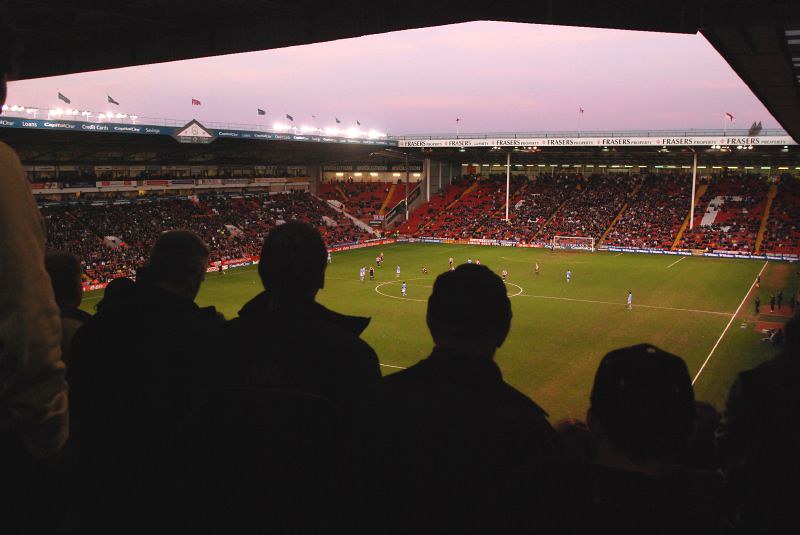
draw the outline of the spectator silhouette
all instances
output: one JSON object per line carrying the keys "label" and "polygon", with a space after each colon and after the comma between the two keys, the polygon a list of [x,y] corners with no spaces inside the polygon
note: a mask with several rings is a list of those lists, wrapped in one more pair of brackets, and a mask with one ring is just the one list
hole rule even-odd
{"label": "spectator silhouette", "polygon": [[[427,321],[435,346],[431,355],[414,366],[386,377],[376,388],[365,407],[363,420],[366,449],[366,481],[375,502],[370,509],[379,510],[378,503],[392,503],[395,510],[393,529],[399,532],[433,532],[443,530],[454,533],[501,529],[497,523],[516,524],[514,497],[505,493],[511,483],[510,474],[536,469],[545,461],[561,454],[557,436],[547,420],[547,415],[537,404],[505,382],[493,356],[505,340],[511,325],[511,304],[502,280],[485,266],[466,264],[437,277],[428,303]],[[543,502],[534,500],[521,507],[527,514]]]}
{"label": "spectator silhouette", "polygon": [[119,305],[130,302],[135,296],[135,282],[131,279],[127,277],[120,277],[111,280],[106,287],[101,301],[97,303],[96,310],[99,312],[109,307],[119,306]]}
{"label": "spectator silhouette", "polygon": [[76,332],[84,323],[90,319],[91,315],[79,308],[83,297],[83,291],[81,277],[82,273],[80,261],[74,254],[64,251],[51,251],[46,254],[44,259],[45,267],[49,275],[57,304],[60,311],[62,333],[61,346],[63,362],[68,365],[69,359],[71,342]]}
{"label": "spectator silhouette", "polygon": [[[13,533],[23,526],[32,532],[48,530],[40,523],[50,505],[47,494],[53,486],[46,481],[50,476],[50,467],[68,437],[68,402],[65,369],[60,350],[61,330],[58,309],[44,264],[44,227],[19,158],[9,146],[0,142],[0,493],[3,497],[1,512],[4,532]],[[0,106],[6,102],[6,77],[13,72],[14,33],[0,22]]]}
{"label": "spectator silhouette", "polygon": [[[590,467],[586,487],[589,491],[587,524],[592,530],[601,533],[612,531],[618,533],[708,533],[717,528],[719,481],[713,473],[689,470],[675,466],[680,458],[686,456],[697,413],[692,386],[686,365],[681,358],[649,345],[642,344],[613,351],[605,356],[596,373],[587,418],[596,448],[595,464]],[[693,448],[703,450],[696,443]]]}
{"label": "spectator silhouette", "polygon": [[194,302],[208,266],[208,248],[197,235],[189,231],[177,230],[163,233],[154,244],[147,267],[141,268],[134,287],[124,291],[126,298],[105,303],[96,315],[76,333],[72,346],[73,357],[69,370],[75,451],[84,495],[76,505],[85,506],[78,522],[82,529],[90,530],[129,515],[143,522],[149,520],[140,511],[153,511],[143,501],[156,496],[158,460],[168,433],[202,400],[201,394],[214,370],[210,367],[208,347],[222,321],[213,307],[201,308]]}
{"label": "spectator silhouette", "polygon": [[726,519],[741,533],[773,534],[791,531],[786,524],[800,508],[800,495],[797,491],[800,469],[797,453],[800,449],[800,428],[797,424],[800,413],[800,319],[795,318],[785,328],[785,348],[777,357],[739,375],[731,388],[722,421],[717,431],[717,445],[728,487],[726,510]]}
{"label": "spectator silhouette", "polygon": [[238,317],[227,323],[220,351],[230,356],[233,386],[253,386],[290,389],[328,397],[347,412],[369,387],[380,379],[380,371],[377,356],[370,346],[359,337],[369,322],[369,318],[347,316],[330,310],[315,301],[317,292],[323,288],[327,261],[327,250],[319,232],[308,223],[290,222],[273,229],[264,241],[258,271],[265,290],[243,306]]}

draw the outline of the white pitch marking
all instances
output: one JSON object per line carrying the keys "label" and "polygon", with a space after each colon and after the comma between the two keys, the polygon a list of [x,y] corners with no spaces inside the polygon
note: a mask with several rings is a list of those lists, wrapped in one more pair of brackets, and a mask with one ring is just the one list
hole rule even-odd
{"label": "white pitch marking", "polygon": [[712,348],[709,354],[695,376],[692,381],[692,385],[694,385],[720,343],[732,323],[749,296],[767,265],[769,261],[766,261],[762,267],[758,275],[754,280],[735,312],[732,316],[722,333]]}
{"label": "white pitch marking", "polygon": [[508,282],[506,282],[507,287],[508,286],[515,286],[519,290],[517,293],[513,294],[508,294],[508,297],[514,297],[522,295],[523,289],[522,287],[516,284]]}
{"label": "white pitch marking", "polygon": [[[427,302],[427,300],[410,298],[406,297],[400,297],[387,294],[380,291],[380,288],[385,285],[400,283],[400,280],[395,280],[393,281],[389,281],[377,284],[375,288],[376,293],[380,295],[396,299],[411,301],[422,302]],[[418,280],[428,280],[430,277],[419,277],[421,278],[404,279],[409,281]]]}
{"label": "white pitch marking", "polygon": [[[380,288],[385,285],[396,284],[402,281],[398,280],[397,280],[380,283],[375,287],[375,291],[380,295],[396,299],[421,302],[427,302],[427,299],[417,299],[405,297],[401,297],[390,295],[380,291]],[[508,297],[514,297],[522,295],[523,289],[521,286],[513,283],[506,283],[506,285],[514,286],[518,288],[518,292],[513,294],[508,294]],[[423,278],[405,279],[409,281],[418,280],[425,280],[428,278],[422,277]],[[432,288],[432,286],[422,285],[417,286],[419,287]]]}
{"label": "white pitch marking", "polygon": [[[544,299],[563,300],[568,301],[588,303],[612,305],[627,306],[627,303],[621,302],[610,302],[595,300],[591,300],[552,296],[522,294],[519,296]],[[667,307],[649,305],[635,304],[633,308],[645,308],[661,310],[666,310],[686,312],[712,314],[712,315],[731,316],[731,313],[713,311],[690,309]]]}
{"label": "white pitch marking", "polygon": [[620,252],[616,254],[615,253],[614,257],[617,257],[622,255],[623,253],[624,252]]}
{"label": "white pitch marking", "polygon": [[667,266],[666,269],[668,269],[685,259],[688,257],[686,256],[682,256],[681,258]]}
{"label": "white pitch marking", "polygon": [[380,363],[380,366],[391,368],[404,370],[407,367],[404,367],[392,365]]}

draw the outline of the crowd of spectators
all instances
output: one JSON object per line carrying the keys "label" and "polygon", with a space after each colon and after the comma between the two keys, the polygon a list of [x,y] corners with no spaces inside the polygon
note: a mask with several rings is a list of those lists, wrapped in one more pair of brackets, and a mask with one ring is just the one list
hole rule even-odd
{"label": "crowd of spectators", "polygon": [[583,182],[578,184],[579,191],[569,197],[542,231],[540,238],[546,241],[550,241],[554,235],[569,236],[592,237],[596,242],[600,238],[632,194],[634,189],[642,180],[637,176],[619,175],[591,175]]}
{"label": "crowd of spectators", "polygon": [[390,190],[392,184],[384,182],[335,181],[322,184],[320,188],[320,196],[324,199],[342,202],[346,211],[350,214],[364,221],[368,221],[379,213],[380,209]]}
{"label": "crowd of spectators", "polygon": [[171,229],[192,229],[211,247],[210,262],[215,264],[221,261],[257,256],[265,233],[279,222],[297,220],[309,222],[321,231],[328,244],[348,243],[369,238],[369,234],[354,225],[348,217],[305,191],[276,194],[251,194],[240,196],[214,194],[165,199],[151,198],[123,203],[45,205],[41,208],[47,227],[47,248],[70,251],[81,259],[87,282],[102,283],[117,277],[132,276],[145,259],[147,252],[161,233]]}
{"label": "crowd of spectators", "polygon": [[[693,229],[687,229],[681,238],[680,248],[692,249],[721,250],[739,252],[754,252],[762,215],[765,209],[768,186],[763,177],[751,175],[742,175],[730,173],[712,177],[706,191],[696,206],[694,216],[695,225]],[[705,224],[702,220],[708,216]]]}
{"label": "crowd of spectators", "polygon": [[787,177],[779,184],[777,194],[772,203],[766,228],[761,247],[761,252],[767,252],[800,255],[800,204],[800,180]]}
{"label": "crowd of spectators", "polygon": [[549,219],[563,203],[577,193],[576,186],[582,179],[581,175],[575,174],[544,174],[537,177],[535,181],[529,184],[517,201],[512,205],[513,209],[510,211],[511,225],[513,232],[512,239],[522,242],[530,242],[535,238]]}
{"label": "crowd of spectators", "polygon": [[[513,177],[511,185],[509,220],[505,221],[505,176],[486,178],[467,176],[455,180],[412,214],[411,220],[399,227],[399,233],[417,237],[426,236],[449,239],[489,239],[549,243],[555,235],[590,237],[599,240],[626,204],[626,208],[608,232],[604,244],[616,246],[667,249],[671,248],[687,215],[691,192],[691,179],[688,175],[666,174],[633,175],[613,174],[583,176],[579,174],[544,174],[530,178],[523,175]],[[752,252],[766,204],[767,182],[760,176],[727,174],[700,178],[709,187],[695,207],[695,229],[686,230],[678,246],[682,248]],[[797,254],[800,249],[800,217],[796,208],[800,203],[800,187],[796,179],[786,178],[773,202],[762,248],[763,252]],[[713,216],[713,222],[704,224],[702,219],[707,212]]]}
{"label": "crowd of spectators", "polygon": [[607,235],[603,244],[627,247],[663,249],[670,249],[687,214],[691,193],[691,177],[680,175],[647,175],[635,196],[629,200],[629,205]]}

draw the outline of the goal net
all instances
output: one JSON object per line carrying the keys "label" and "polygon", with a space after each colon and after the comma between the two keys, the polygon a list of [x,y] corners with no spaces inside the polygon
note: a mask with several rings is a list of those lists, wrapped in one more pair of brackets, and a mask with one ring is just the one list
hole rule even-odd
{"label": "goal net", "polygon": [[553,249],[575,249],[593,251],[595,250],[595,239],[591,237],[561,236],[553,236],[551,245]]}

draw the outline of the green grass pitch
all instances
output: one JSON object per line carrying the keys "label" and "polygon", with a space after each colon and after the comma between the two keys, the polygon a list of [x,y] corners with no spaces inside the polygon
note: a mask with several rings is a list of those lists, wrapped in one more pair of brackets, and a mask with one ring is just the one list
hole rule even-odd
{"label": "green grass pitch", "polygon": [[[761,342],[755,321],[770,321],[768,301],[771,292],[783,288],[786,303],[797,286],[796,267],[790,264],[744,260],[596,252],[552,252],[543,249],[425,244],[396,244],[334,253],[326,274],[326,286],[318,295],[319,302],[342,313],[370,316],[373,320],[362,337],[376,349],[386,375],[413,364],[428,355],[433,344],[425,323],[426,302],[436,275],[447,270],[450,255],[459,265],[471,257],[499,273],[508,269],[508,288],[514,316],[510,336],[494,357],[507,381],[537,401],[555,420],[565,417],[584,417],[596,367],[604,354],[612,349],[643,342],[651,343],[685,358],[693,378],[707,361],[695,383],[696,397],[722,408],[731,382],[739,371],[755,366],[774,355],[775,349]],[[229,318],[235,317],[242,304],[262,289],[254,267],[232,270],[226,275],[210,274],[199,294],[198,304],[215,306]],[[359,282],[358,267],[372,265],[380,250],[385,254],[384,266],[376,269],[376,281]],[[86,294],[83,307],[91,312],[102,293]],[[755,318],[752,302],[758,292],[762,302],[762,317]],[[634,305],[630,312],[625,305],[628,290],[633,291]],[[749,290],[763,267],[761,289]],[[408,297],[400,297],[400,281],[408,282]],[[565,270],[572,269],[572,282],[565,283]],[[540,263],[540,275],[534,275],[534,262]],[[395,276],[396,265],[401,266],[401,279]],[[421,267],[427,266],[429,275],[422,274]]]}

